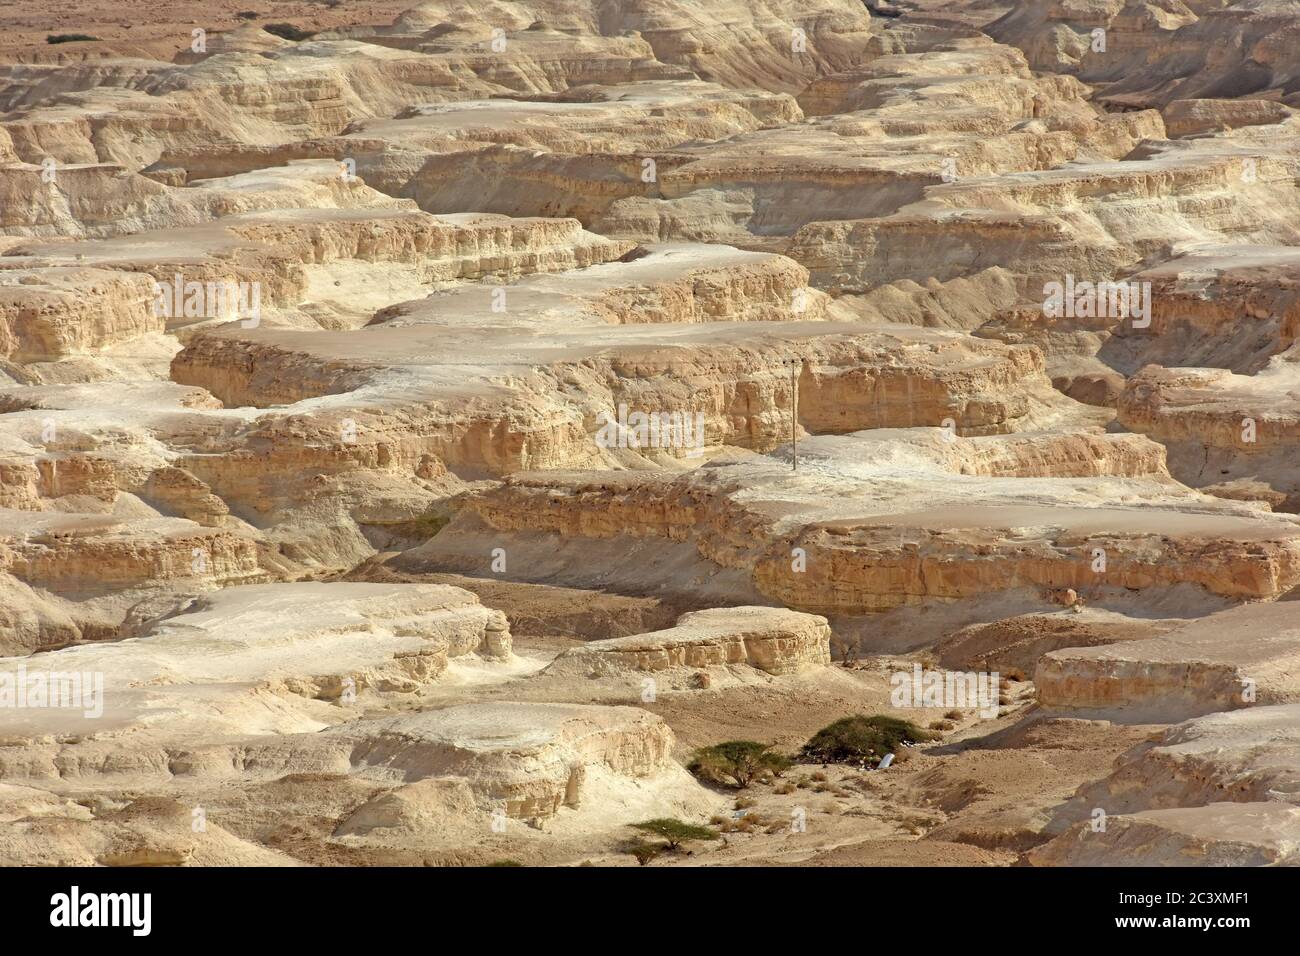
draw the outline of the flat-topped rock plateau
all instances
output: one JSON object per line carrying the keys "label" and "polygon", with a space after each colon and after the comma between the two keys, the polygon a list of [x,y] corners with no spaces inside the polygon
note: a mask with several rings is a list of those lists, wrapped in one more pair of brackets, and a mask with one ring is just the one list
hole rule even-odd
{"label": "flat-topped rock plateau", "polygon": [[1295,866],[1300,853],[1300,5],[1283,0],[368,0],[265,4],[101,3],[54,9],[23,0],[0,7],[0,864],[19,866]]}

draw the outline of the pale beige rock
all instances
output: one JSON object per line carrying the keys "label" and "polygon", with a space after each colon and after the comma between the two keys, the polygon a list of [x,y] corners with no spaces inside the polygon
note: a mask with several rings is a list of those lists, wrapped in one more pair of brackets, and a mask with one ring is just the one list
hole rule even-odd
{"label": "pale beige rock", "polygon": [[164,321],[147,306],[152,302],[152,283],[148,277],[106,270],[53,268],[0,272],[0,358],[18,362],[48,361],[76,354],[85,354],[162,329]]}
{"label": "pale beige rock", "polygon": [[1130,722],[1170,722],[1221,710],[1300,701],[1300,681],[1296,676],[1300,653],[1300,609],[1292,602],[1246,605],[1187,623],[1162,635],[1098,646],[1054,650],[1041,658],[1033,675],[1040,702],[1046,707]]}
{"label": "pale beige rock", "polygon": [[[471,704],[428,713],[344,724],[326,733],[331,746],[348,746],[353,772],[408,785],[428,779],[464,779],[478,811],[502,810],[510,818],[552,817],[563,807],[581,809],[587,786],[604,786],[612,778],[657,789],[698,800],[700,789],[671,758],[673,733],[661,719],[639,708],[549,704]],[[371,816],[365,807],[355,821],[343,824],[345,833]]]}
{"label": "pale beige rock", "polygon": [[[596,579],[629,587],[692,590],[731,587],[810,612],[861,614],[906,606],[968,600],[1030,587],[1042,602],[1045,589],[1070,587],[1123,608],[1134,592],[1153,602],[1181,585],[1226,602],[1274,598],[1300,583],[1300,529],[1294,519],[1204,497],[1190,511],[1186,490],[1167,477],[1159,449],[1137,436],[1021,436],[946,440],[936,429],[815,438],[800,442],[800,471],[792,474],[787,460],[721,461],[684,475],[527,474],[467,499],[467,506],[438,537],[408,555],[413,564],[474,573],[491,547],[501,546],[514,556],[514,576],[576,586]],[[650,555],[662,571],[647,577]],[[1105,570],[1096,571],[1100,548]]]}
{"label": "pale beige rock", "polygon": [[824,618],[778,608],[740,607],[693,612],[680,618],[675,626],[666,630],[590,642],[566,651],[543,672],[543,676],[576,675],[607,669],[652,673],[679,668],[704,668],[728,665],[746,665],[776,676],[830,664],[830,629]]}
{"label": "pale beige rock", "polygon": [[1030,863],[1037,866],[1172,867],[1293,866],[1300,856],[1300,808],[1270,803],[1244,804],[1234,803],[1188,808],[1146,811],[1107,819],[1105,832],[1093,832],[1088,822],[1028,853]]}
{"label": "pale beige rock", "polygon": [[[956,862],[1086,865],[1296,863],[1294,706],[1291,598],[1300,593],[1295,377],[1300,185],[1296,5],[1288,0],[908,0],[430,0],[410,9],[318,4],[284,14],[312,37],[287,41],[232,7],[206,11],[206,47],[188,45],[192,7],[167,0],[130,34],[98,7],[77,14],[103,41],[51,44],[14,10],[1,14],[0,71],[0,654],[0,702],[34,671],[103,677],[102,707],[0,706],[0,863],[90,865],[623,864],[631,823],[663,816],[701,824],[732,805],[681,768],[694,747],[734,737],[773,742],[784,754],[845,713],[890,713],[889,671],[914,665],[1000,671],[1000,716],[899,711],[944,735],[881,775],[830,766],[812,792],[759,782],[756,817],[653,866]],[[1044,309],[1051,282],[1150,284],[1149,314],[1084,305],[1061,317]],[[196,284],[205,301],[158,303],[171,282]],[[218,290],[257,289],[256,315]],[[1166,733],[1142,723],[1209,713]]]}
{"label": "pale beige rock", "polygon": [[1171,101],[1162,111],[1167,131],[1171,138],[1235,128],[1243,126],[1268,125],[1280,123],[1294,113],[1290,108],[1274,100],[1258,99],[1232,100],[1210,99],[1188,99]]}
{"label": "pale beige rock", "polygon": [[[185,741],[192,747],[235,737],[310,732],[337,721],[348,712],[329,702],[349,704],[361,694],[380,692],[412,693],[440,676],[455,659],[468,656],[507,663],[511,655],[510,634],[503,614],[481,606],[471,593],[454,587],[412,584],[296,583],[227,588],[195,599],[188,607],[139,628],[139,636],[130,641],[83,645],[0,662],[9,693],[15,693],[20,674],[79,674],[83,693],[62,707],[6,707],[0,714],[0,737],[46,743],[71,733],[101,752],[121,751],[123,772],[151,764],[162,747]],[[55,771],[41,763],[35,748],[24,772],[39,778]],[[3,757],[8,772],[18,772],[25,762]],[[132,731],[126,741],[114,742],[124,730]],[[57,760],[58,746],[47,755]]]}
{"label": "pale beige rock", "polygon": [[[1061,835],[1029,853],[1029,860],[1036,865],[1264,865],[1293,863],[1300,840],[1300,812],[1296,808],[1299,708],[1291,705],[1254,707],[1196,718],[1176,726],[1122,755],[1109,777],[1084,787],[1057,811],[1047,830]],[[1104,832],[1093,829],[1098,808],[1106,814]]]}

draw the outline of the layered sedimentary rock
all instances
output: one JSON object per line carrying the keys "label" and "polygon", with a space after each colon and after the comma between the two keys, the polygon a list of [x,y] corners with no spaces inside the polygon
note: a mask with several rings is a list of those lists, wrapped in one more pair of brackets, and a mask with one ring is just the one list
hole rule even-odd
{"label": "layered sedimentary rock", "polygon": [[1038,3],[1019,2],[985,29],[996,39],[1022,48],[1036,68],[1073,73],[1085,81],[1102,85],[1106,102],[1119,106],[1161,106],[1180,99],[1291,95],[1290,81],[1297,68],[1294,39],[1300,27],[1294,6],[1281,0],[1243,3],[1150,3],[1143,0],[1087,0],[1083,2]]}
{"label": "layered sedimentary rock", "polygon": [[[303,210],[228,216],[208,225],[81,243],[21,243],[11,246],[0,265],[14,271],[70,261],[131,273],[131,280],[160,283],[165,291],[135,299],[135,312],[156,318],[161,312],[172,329],[218,320],[237,319],[249,328],[261,324],[261,309],[271,310],[289,310],[307,301],[330,325],[342,321],[329,313],[332,298],[336,311],[365,309],[365,291],[337,290],[345,261],[363,280],[387,286],[377,299],[372,288],[369,302],[390,303],[391,296],[439,284],[493,275],[504,281],[529,273],[573,269],[616,258],[632,248],[631,244],[610,242],[585,232],[573,220],[513,220],[495,216],[435,217],[401,206],[394,208]],[[240,290],[221,299],[209,291],[211,283]],[[256,297],[241,294],[244,286],[256,286]]]}
{"label": "layered sedimentary rock", "polygon": [[1300,614],[1292,602],[1248,605],[1198,619],[1162,635],[1092,647],[1079,647],[1052,651],[1039,660],[1034,679],[1040,701],[1048,707],[1138,722],[1170,722],[1217,711],[1300,700],[1300,685],[1294,676],[1300,656]]}
{"label": "layered sedimentary rock", "polygon": [[1028,853],[1031,864],[1039,866],[1121,866],[1170,867],[1293,866],[1297,862],[1296,837],[1300,830],[1300,809],[1273,803],[1215,804],[1200,807],[1145,811],[1107,819],[1106,830],[1094,833],[1087,823]]}
{"label": "layered sedimentary rock", "polygon": [[1051,614],[1027,614],[988,623],[969,625],[948,636],[937,647],[939,663],[945,667],[957,670],[993,670],[1003,674],[1019,671],[1032,677],[1041,658],[1049,652],[1065,648],[1078,649],[1148,638],[1178,625],[1172,621],[1140,621],[1086,606],[1084,597],[1077,591],[1067,588],[1051,593],[1052,598],[1067,607]]}
{"label": "layered sedimentary rock", "polygon": [[[759,814],[656,864],[968,860],[1046,864],[1295,863],[1293,597],[1300,592],[1295,361],[1300,207],[1295,5],[1273,0],[1009,2],[457,0],[296,9],[287,28],[254,11],[180,12],[166,0],[131,35],[92,8],[76,24],[104,39],[48,42],[18,7],[0,15],[0,654],[0,791],[0,863],[88,865],[626,863],[624,826],[658,816],[703,824],[728,801],[692,780],[671,756],[726,739],[758,739],[788,754],[840,716],[889,712],[888,671],[919,664],[1002,673],[997,715],[900,710],[948,737],[869,781],[831,767],[808,795],[758,780]],[[1156,723],[1202,716],[1108,763]]]}
{"label": "layered sedimentary rock", "polygon": [[[484,812],[499,808],[509,817],[544,817],[554,815],[561,807],[580,808],[589,777],[618,776],[689,790],[693,785],[670,756],[675,738],[663,720],[638,708],[548,704],[472,704],[424,714],[347,723],[329,731],[329,746],[348,744],[353,771],[408,785],[441,778],[470,792],[475,806]],[[345,833],[366,821],[375,826],[374,808],[365,808],[344,825]]]}
{"label": "layered sedimentary rock", "polygon": [[[1116,865],[1258,865],[1294,863],[1296,842],[1300,834],[1300,816],[1296,807],[1298,707],[1289,705],[1250,708],[1198,718],[1168,729],[1163,735],[1124,754],[1109,777],[1084,787],[1058,811],[1048,829],[1062,834],[1028,855],[1036,865]],[[1092,824],[1099,808],[1104,813],[1105,829],[1099,832]]]}
{"label": "layered sedimentary rock", "polygon": [[[330,722],[326,702],[350,703],[368,691],[411,692],[438,678],[452,659],[472,654],[487,660],[508,661],[512,644],[505,618],[462,589],[432,585],[291,583],[228,588],[195,599],[180,611],[141,625],[135,640],[82,645],[21,658],[5,658],[1,669],[12,688],[45,675],[75,677],[77,690],[56,705],[50,695],[42,705],[4,711],[5,739],[49,740],[56,733],[84,736],[90,751],[104,756],[120,749],[125,774],[153,764],[168,743],[208,744],[235,736],[313,731]],[[51,775],[61,747],[30,752],[35,761],[26,765],[22,749],[11,743],[1,759],[7,774]],[[129,744],[114,744],[113,738],[124,729],[133,730]]]}
{"label": "layered sedimentary rock", "polygon": [[[788,252],[811,268],[815,281],[864,288],[902,279],[945,281],[981,269],[999,265],[1026,279],[1025,295],[1042,302],[1042,285],[1070,274],[1087,281],[1113,280],[1140,267],[1147,256],[1168,253],[1171,241],[1232,242],[1291,242],[1296,234],[1289,212],[1300,200],[1294,185],[1290,157],[1275,139],[1246,137],[1167,144],[1117,162],[1078,164],[1057,169],[928,185],[921,201],[880,218],[808,224],[796,234]],[[1215,203],[1214,196],[1233,195],[1232,204]]]}
{"label": "layered sedimentary rock", "polygon": [[703,78],[738,86],[797,90],[818,73],[854,61],[869,41],[870,16],[864,7],[848,0],[816,0],[797,11],[788,11],[782,3],[762,2],[755,4],[727,3],[710,7],[674,0],[668,3],[635,2],[619,10],[617,16],[609,17],[600,5],[592,2],[564,3],[553,0],[529,0],[525,3],[489,3],[478,8],[471,28],[459,3],[434,0],[408,10],[389,27],[360,31],[358,35],[396,46],[416,46],[458,29],[483,46],[488,46],[495,28],[506,42],[537,25],[564,32],[606,37],[632,30],[649,44],[658,60],[688,67]]}
{"label": "layered sedimentary rock", "polygon": [[678,668],[706,668],[727,665],[746,665],[774,675],[795,673],[806,668],[830,664],[830,629],[824,618],[778,608],[742,607],[693,612],[681,617],[674,627],[660,631],[590,642],[562,653],[547,669],[544,675],[577,674],[608,667],[618,671],[656,672]]}
{"label": "layered sedimentary rock", "polygon": [[49,361],[77,354],[89,353],[163,329],[162,318],[143,305],[152,302],[152,284],[146,276],[120,274],[111,270],[54,268],[17,272],[0,272],[0,357],[15,362]]}
{"label": "layered sedimentary rock", "polygon": [[1171,473],[1188,484],[1225,497],[1262,502],[1273,509],[1294,512],[1300,501],[1293,463],[1296,448],[1295,347],[1300,321],[1297,317],[1297,260],[1288,246],[1231,245],[1199,249],[1137,274],[1152,285],[1154,306],[1149,328],[1124,334],[1108,342],[1099,355],[1130,376],[1115,400],[1122,426],[1150,436],[1168,446]]}
{"label": "layered sedimentary rock", "polygon": [[[1041,593],[1064,587],[1122,603],[1131,592],[1158,594],[1182,584],[1226,602],[1276,597],[1300,582],[1300,530],[1293,519],[1203,497],[1189,511],[1185,490],[1167,477],[1159,448],[1137,436],[950,438],[933,431],[873,432],[801,442],[799,471],[773,459],[715,462],[682,476],[522,475],[466,500],[466,507],[439,536],[410,554],[410,561],[473,573],[493,545],[517,554],[514,575],[565,584],[600,578],[654,590],[701,586],[706,574],[722,572],[730,583],[803,610],[826,614],[872,612],[931,601],[950,601],[1027,588]],[[653,554],[665,570],[649,578],[645,562]]]}
{"label": "layered sedimentary rock", "polygon": [[[656,84],[632,91],[602,90],[577,116],[590,112],[597,127],[579,143],[535,133],[540,114],[558,109],[550,104],[475,103],[388,123],[368,123],[348,136],[360,150],[359,165],[389,192],[414,198],[432,212],[458,212],[471,192],[481,208],[513,215],[564,213],[601,232],[645,240],[677,238],[764,242],[817,220],[886,215],[922,197],[924,187],[996,171],[1043,169],[1076,158],[1117,158],[1132,149],[1140,135],[1161,135],[1159,115],[1113,118],[1098,114],[1070,80],[1033,80],[1017,50],[971,41],[920,53],[899,54],[817,81],[800,98],[811,113],[839,113],[800,124],[768,102],[742,104],[760,119],[728,138],[713,136],[676,144],[656,132],[682,108],[670,96],[671,84]],[[599,123],[612,112],[650,107],[667,116],[634,133],[620,127],[616,140]],[[408,158],[410,150],[428,157],[417,169]],[[992,95],[987,84],[1000,82],[1005,88]],[[978,71],[1004,75],[980,81]]]}
{"label": "layered sedimentary rock", "polygon": [[1133,275],[1134,281],[1150,283],[1152,308],[1148,324],[1136,329],[1123,322],[1099,354],[1110,365],[1129,377],[1151,364],[1172,367],[1214,367],[1249,376],[1267,369],[1275,356],[1283,360],[1300,335],[1300,255],[1290,246],[1229,245],[1198,247]]}

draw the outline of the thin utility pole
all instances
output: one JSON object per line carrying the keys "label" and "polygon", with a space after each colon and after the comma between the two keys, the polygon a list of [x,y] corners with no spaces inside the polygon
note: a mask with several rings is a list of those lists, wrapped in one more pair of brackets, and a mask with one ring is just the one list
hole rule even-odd
{"label": "thin utility pole", "polygon": [[798,389],[796,369],[799,359],[788,359],[790,366],[791,400],[791,433],[793,466],[791,470],[797,472],[798,462],[797,433],[798,405]]}

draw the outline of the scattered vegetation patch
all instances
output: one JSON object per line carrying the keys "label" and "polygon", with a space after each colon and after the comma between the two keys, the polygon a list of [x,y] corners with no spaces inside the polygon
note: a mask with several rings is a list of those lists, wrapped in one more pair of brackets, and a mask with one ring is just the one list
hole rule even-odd
{"label": "scattered vegetation patch", "polygon": [[635,839],[624,844],[622,851],[633,856],[641,866],[647,865],[660,855],[664,848],[664,844],[654,843],[639,839]]}
{"label": "scattered vegetation patch", "polygon": [[58,44],[72,42],[100,42],[101,38],[91,35],[75,33],[69,34],[57,34],[47,35],[46,40],[47,44]]}
{"label": "scattered vegetation patch", "polygon": [[805,759],[826,763],[865,763],[875,767],[886,754],[899,752],[903,746],[938,739],[937,734],[924,730],[907,720],[882,715],[870,716],[856,715],[838,720],[817,732],[802,749],[801,754]]}

